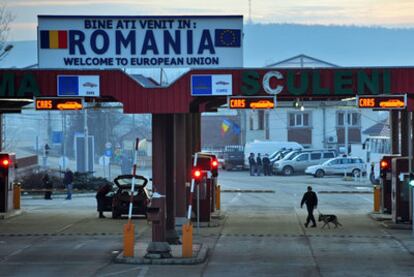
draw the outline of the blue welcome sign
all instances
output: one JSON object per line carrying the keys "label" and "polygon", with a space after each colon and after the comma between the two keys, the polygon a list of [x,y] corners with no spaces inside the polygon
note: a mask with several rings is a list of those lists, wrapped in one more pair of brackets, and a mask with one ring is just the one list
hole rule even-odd
{"label": "blue welcome sign", "polygon": [[243,16],[96,16],[62,16],[46,15],[38,17],[38,63],[40,68],[122,68],[145,67],[183,67],[200,68],[243,67],[242,35],[243,31]]}

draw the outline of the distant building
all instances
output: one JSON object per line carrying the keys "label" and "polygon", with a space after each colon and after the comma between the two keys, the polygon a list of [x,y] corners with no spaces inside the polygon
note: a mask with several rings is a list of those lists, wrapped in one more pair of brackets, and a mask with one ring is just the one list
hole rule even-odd
{"label": "distant building", "polygon": [[[246,111],[245,116],[246,120],[242,129],[245,129],[245,141],[250,142],[254,140],[295,141],[303,145],[308,148],[338,148],[344,146],[346,134],[345,130],[348,129],[348,144],[363,143],[368,135],[361,131],[388,118],[388,113],[369,110],[361,110],[355,107],[355,101],[350,101],[346,102],[340,101],[306,101],[298,104],[304,108],[302,109],[294,108],[292,102],[279,102],[277,107],[273,110]],[[304,55],[299,55],[280,62],[269,65],[268,67],[277,68],[287,68],[292,67],[299,68],[312,67],[338,67],[337,65],[330,63]],[[345,119],[347,113],[348,115],[348,126],[346,128]]]}

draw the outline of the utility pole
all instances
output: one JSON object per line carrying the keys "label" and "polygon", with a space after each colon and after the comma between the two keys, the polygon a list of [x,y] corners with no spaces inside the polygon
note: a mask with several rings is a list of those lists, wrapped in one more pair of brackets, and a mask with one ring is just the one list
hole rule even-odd
{"label": "utility pole", "polygon": [[348,149],[348,143],[349,145],[348,138],[348,127],[349,123],[348,120],[349,112],[348,114],[348,109],[345,109],[344,116],[344,134],[345,140],[344,138],[345,148],[345,153],[348,157],[349,152]]}

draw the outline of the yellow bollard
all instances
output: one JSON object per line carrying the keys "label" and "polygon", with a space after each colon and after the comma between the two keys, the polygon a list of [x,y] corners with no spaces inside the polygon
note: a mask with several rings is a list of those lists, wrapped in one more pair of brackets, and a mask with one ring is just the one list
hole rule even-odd
{"label": "yellow bollard", "polygon": [[380,210],[380,206],[381,192],[381,188],[378,186],[374,186],[374,212],[379,212]]}
{"label": "yellow bollard", "polygon": [[184,224],[183,223],[182,230],[182,257],[186,257],[188,258],[192,257],[193,251],[193,227],[191,223],[192,222]]}
{"label": "yellow bollard", "polygon": [[134,228],[135,230],[134,226],[135,225],[130,222],[128,222],[128,223],[124,225],[124,249],[124,257],[134,257]]}
{"label": "yellow bollard", "polygon": [[216,209],[219,210],[220,210],[221,202],[221,186],[219,185],[217,185],[216,190]]}
{"label": "yellow bollard", "polygon": [[14,185],[13,192],[13,208],[17,210],[20,209],[21,205],[20,206],[21,191],[21,187],[19,183],[15,183]]}

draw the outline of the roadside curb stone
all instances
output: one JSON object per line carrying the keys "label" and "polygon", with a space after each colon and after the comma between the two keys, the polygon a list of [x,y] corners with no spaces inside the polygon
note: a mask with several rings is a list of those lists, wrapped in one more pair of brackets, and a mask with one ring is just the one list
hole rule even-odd
{"label": "roadside curb stone", "polygon": [[[201,244],[193,244],[193,257],[189,258],[176,257],[170,258],[153,259],[147,258],[142,257],[144,256],[134,257],[124,257],[122,252],[115,258],[115,262],[119,263],[132,264],[141,264],[149,265],[147,264],[158,265],[191,265],[200,264],[206,261],[208,255],[209,249],[207,245]],[[142,250],[146,249],[145,245],[149,244],[143,244],[139,249],[135,248],[135,253],[139,253],[143,255]],[[177,248],[183,247],[180,245],[170,245],[174,253]]]}

